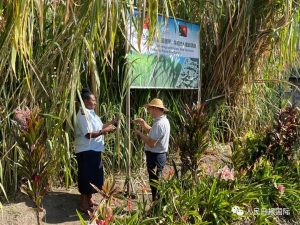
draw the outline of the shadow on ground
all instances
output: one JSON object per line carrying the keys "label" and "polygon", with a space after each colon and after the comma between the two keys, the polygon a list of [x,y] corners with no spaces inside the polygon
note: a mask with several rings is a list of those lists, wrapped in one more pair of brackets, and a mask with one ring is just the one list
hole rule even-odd
{"label": "shadow on ground", "polygon": [[[58,188],[46,194],[43,199],[43,207],[46,211],[46,214],[42,212],[40,215],[44,224],[78,225],[80,225],[79,218],[77,214],[76,209],[78,205],[79,198],[79,194],[77,190],[73,188],[67,190]],[[3,214],[0,218],[0,224],[17,225],[32,225],[36,224],[36,213],[34,204],[28,196],[22,193],[18,192],[15,196],[10,198],[8,203],[3,204],[4,208]],[[81,213],[82,217],[86,220],[88,220],[88,215]]]}
{"label": "shadow on ground", "polygon": [[57,224],[61,223],[74,221],[78,221],[78,217],[76,211],[78,204],[79,195],[77,194],[71,193],[53,192],[49,192],[45,197],[43,201],[43,206],[46,211],[46,214],[43,220],[45,222],[49,224]]}

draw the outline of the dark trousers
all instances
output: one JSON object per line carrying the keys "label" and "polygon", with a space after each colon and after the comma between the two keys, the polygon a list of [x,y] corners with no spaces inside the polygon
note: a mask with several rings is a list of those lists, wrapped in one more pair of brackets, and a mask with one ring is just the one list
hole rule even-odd
{"label": "dark trousers", "polygon": [[160,177],[161,179],[163,169],[166,163],[166,153],[154,153],[147,151],[145,152],[146,154],[147,169],[149,176],[149,178],[150,186],[152,194],[152,200],[154,201],[159,197],[159,193],[157,193],[157,187],[159,179]]}
{"label": "dark trousers", "polygon": [[76,154],[76,158],[78,166],[78,188],[80,193],[84,195],[90,195],[97,192],[92,186],[91,184],[95,185],[97,188],[101,190],[104,181],[104,177],[103,164],[101,158],[101,153],[99,152],[94,151],[90,150],[91,151],[87,151],[81,152]]}

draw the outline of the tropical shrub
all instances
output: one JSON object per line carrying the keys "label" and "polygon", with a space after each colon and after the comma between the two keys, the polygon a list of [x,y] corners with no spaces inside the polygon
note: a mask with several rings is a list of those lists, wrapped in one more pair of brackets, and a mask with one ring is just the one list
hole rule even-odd
{"label": "tropical shrub", "polygon": [[[47,143],[48,137],[45,128],[45,118],[41,117],[40,110],[37,106],[32,111],[27,108],[23,109],[16,109],[15,114],[15,119],[17,122],[17,126],[18,130],[14,135],[18,144],[21,149],[20,154],[21,154],[21,158],[18,164],[20,166],[23,178],[23,182],[21,188],[21,190],[27,194],[33,201],[38,211],[43,211],[42,200],[47,191],[49,183],[49,179],[53,171],[53,163],[51,155],[51,149],[48,149]],[[39,223],[39,217],[38,220]]]}
{"label": "tropical shrub", "polygon": [[208,116],[206,110],[206,104],[195,104],[190,107],[187,105],[185,106],[184,113],[182,117],[182,121],[183,125],[179,133],[176,138],[176,146],[178,151],[180,155],[182,166],[181,170],[183,174],[190,170],[195,178],[196,176],[198,166],[198,162],[201,156],[208,146],[208,139],[207,134],[209,121],[208,123]]}
{"label": "tropical shrub", "polygon": [[264,143],[264,136],[260,134],[255,134],[251,131],[250,131],[245,134],[245,136],[240,138],[236,138],[233,142],[232,155],[232,162],[234,166],[237,170],[251,169],[256,161],[266,152],[266,147]]}
{"label": "tropical shrub", "polygon": [[[117,188],[113,179],[109,178],[105,180],[103,187],[100,191],[96,186],[92,186],[101,194],[103,198],[99,205],[93,212],[89,212],[89,221],[85,221],[80,212],[77,211],[77,214],[80,220],[82,225],[98,225],[129,224],[133,225],[144,224],[152,224],[158,219],[154,217],[152,218],[146,218],[145,215],[146,211],[145,206],[139,202],[135,203],[130,197],[126,198],[121,194],[119,189]],[[143,191],[142,196],[144,204],[146,203],[144,199],[145,197]]]}
{"label": "tropical shrub", "polygon": [[250,131],[242,138],[236,138],[233,143],[233,151],[232,160],[234,165],[236,169],[252,169],[255,163],[259,159],[264,156],[272,162],[276,163],[283,165],[291,165],[296,162],[299,157],[299,133],[300,119],[298,109],[293,105],[279,111],[277,116],[276,116],[274,125],[269,129],[265,130],[265,134],[261,133],[254,134],[254,133]]}
{"label": "tropical shrub", "polygon": [[255,220],[260,221],[270,222],[275,215],[265,213],[264,210],[269,209],[275,210],[286,209],[290,210],[290,216],[286,219],[295,219],[299,217],[299,209],[300,205],[299,201],[300,197],[299,184],[296,180],[298,179],[294,172],[290,170],[289,166],[283,166],[286,168],[280,168],[273,165],[266,157],[262,157],[253,165],[253,169],[251,171],[245,172],[239,174],[239,183],[245,186],[252,187],[252,189],[255,189],[258,194],[258,198],[251,206],[250,210],[252,213],[254,208],[260,209],[260,214],[253,215]]}
{"label": "tropical shrub", "polygon": [[278,115],[276,116],[275,123],[272,129],[268,133],[266,139],[266,143],[267,149],[266,153],[268,157],[271,161],[274,161],[286,164],[296,158],[296,154],[299,153],[300,134],[299,131],[300,124],[299,109],[294,105],[285,108],[279,111]]}
{"label": "tropical shrub", "polygon": [[[119,206],[114,205],[113,201],[107,201],[98,208],[92,216],[89,224],[183,224],[273,224],[279,224],[280,219],[290,220],[292,224],[299,216],[299,185],[292,180],[286,179],[278,174],[277,168],[273,168],[272,164],[267,158],[260,158],[255,164],[251,173],[241,172],[239,173],[225,166],[212,175],[202,174],[193,181],[192,173],[181,176],[176,167],[167,174],[164,181],[160,182],[158,186],[160,190],[162,198],[156,202],[154,202],[150,208],[144,206],[144,191],[135,202],[129,199],[124,199],[119,202]],[[269,210],[273,210],[274,213],[281,211],[289,210],[290,215],[268,214]],[[109,192],[115,188],[105,188],[105,192]],[[82,225],[86,223],[82,218]]]}

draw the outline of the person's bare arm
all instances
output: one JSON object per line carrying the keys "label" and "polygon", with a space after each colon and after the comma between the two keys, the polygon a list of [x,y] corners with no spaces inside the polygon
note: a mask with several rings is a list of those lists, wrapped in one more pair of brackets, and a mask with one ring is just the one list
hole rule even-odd
{"label": "person's bare arm", "polygon": [[103,125],[103,128],[101,130],[89,133],[88,133],[84,136],[89,139],[94,138],[95,138],[101,135],[105,135],[107,133],[115,130],[116,128],[115,126],[111,124],[107,124],[105,128]]}

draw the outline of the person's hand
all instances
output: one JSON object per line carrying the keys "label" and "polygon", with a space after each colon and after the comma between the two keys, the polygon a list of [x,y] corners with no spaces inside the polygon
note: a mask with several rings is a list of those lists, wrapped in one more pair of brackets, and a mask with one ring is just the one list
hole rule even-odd
{"label": "person's hand", "polygon": [[120,119],[116,117],[115,119],[114,117],[113,121],[112,119],[110,123],[115,126],[118,126],[119,120]]}
{"label": "person's hand", "polygon": [[134,123],[140,126],[144,125],[145,123],[144,119],[140,118],[135,118],[137,119],[133,120]]}
{"label": "person's hand", "polygon": [[134,133],[139,136],[143,133],[139,130],[135,129],[134,132]]}
{"label": "person's hand", "polygon": [[102,131],[104,134],[107,133],[114,131],[116,128],[114,125],[111,124],[109,125],[103,129],[102,130]]}

